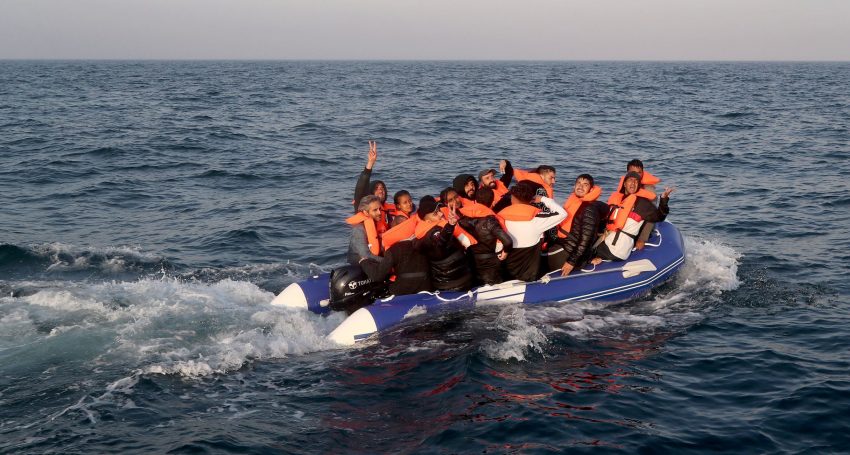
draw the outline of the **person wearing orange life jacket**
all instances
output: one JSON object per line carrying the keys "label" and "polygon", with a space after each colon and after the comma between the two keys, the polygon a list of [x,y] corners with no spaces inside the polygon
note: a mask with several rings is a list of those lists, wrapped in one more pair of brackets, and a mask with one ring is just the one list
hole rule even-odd
{"label": "person wearing orange life jacket", "polygon": [[356,266],[363,258],[371,258],[380,257],[382,253],[382,248],[377,229],[377,223],[381,216],[380,201],[378,197],[374,195],[367,195],[362,198],[358,206],[358,212],[354,215],[345,220],[352,227],[347,258],[349,263]]}
{"label": "person wearing orange life jacket", "polygon": [[412,198],[409,192],[405,190],[401,190],[396,192],[393,199],[394,203],[394,210],[389,214],[392,216],[392,220],[390,224],[390,228],[394,227],[409,219],[416,209],[412,201]]}
{"label": "person wearing orange life jacket", "polygon": [[604,232],[605,222],[609,211],[608,205],[597,200],[601,193],[601,188],[595,185],[593,177],[588,174],[581,174],[575,180],[574,191],[566,201],[563,206],[568,215],[558,228],[557,248],[561,250],[558,255],[549,255],[550,259],[559,256],[558,261],[549,264],[550,271],[561,268],[562,276],[568,275],[574,268],[582,266],[592,258],[593,246],[600,234]]}
{"label": "person wearing orange life jacket", "polygon": [[502,282],[501,271],[501,261],[505,260],[513,245],[512,238],[504,231],[503,222],[490,208],[494,198],[494,191],[488,187],[481,187],[476,192],[476,204],[465,206],[460,209],[462,217],[459,222],[462,227],[476,238],[477,244],[470,246],[467,250],[472,256],[475,266],[475,273],[477,281],[482,284],[496,284]]}
{"label": "person wearing orange life jacket", "polygon": [[622,191],[614,191],[608,201],[611,210],[608,219],[604,241],[597,249],[596,256],[592,262],[597,263],[603,260],[623,261],[628,259],[642,226],[646,222],[659,222],[664,220],[669,212],[668,201],[673,188],[666,188],[660,199],[657,209],[652,202],[655,198],[655,194],[642,188],[640,174],[631,171],[625,175]]}
{"label": "person wearing orange life jacket", "polygon": [[395,206],[386,202],[388,192],[384,182],[379,180],[371,181],[371,173],[378,156],[377,151],[377,143],[374,141],[369,141],[369,152],[366,166],[360,175],[356,184],[353,204],[357,212],[357,206],[364,196],[369,195],[374,195],[378,197],[380,201],[381,217],[377,220],[376,225],[379,235],[383,234],[389,227],[391,221],[391,217],[390,213],[395,210]]}
{"label": "person wearing orange life jacket", "polygon": [[501,160],[499,165],[502,177],[498,179],[495,178],[496,169],[489,169],[479,172],[479,188],[489,188],[493,191],[494,195],[493,201],[489,208],[494,208],[503,198],[508,200],[501,208],[503,208],[510,204],[509,189],[508,189],[514,174],[512,166],[508,160]]}
{"label": "person wearing orange life jacket", "polygon": [[[506,230],[511,238],[513,249],[505,261],[507,271],[511,277],[526,281],[532,281],[537,279],[540,268],[540,256],[543,233],[558,226],[566,217],[566,212],[553,200],[545,196],[536,195],[537,185],[530,181],[520,181],[511,188],[512,205],[502,210],[498,213],[505,221]],[[548,208],[549,212],[545,213],[540,209],[531,204],[538,201]]]}
{"label": "person wearing orange life jacket", "polygon": [[514,169],[514,175],[517,181],[518,182],[527,180],[542,186],[545,191],[545,196],[551,199],[554,199],[554,187],[556,180],[556,171],[554,167],[549,165],[541,165],[534,169],[529,171],[518,169]]}
{"label": "person wearing orange life jacket", "polygon": [[434,290],[430,275],[430,264],[428,259],[421,251],[422,240],[415,237],[415,229],[419,221],[418,214],[413,214],[410,218],[385,233],[384,238],[389,243],[392,238],[392,244],[388,243],[385,253],[382,258],[364,258],[360,263],[361,268],[373,282],[382,282],[388,278],[391,273],[395,275],[395,279],[389,283],[389,292],[394,295],[402,295]]}
{"label": "person wearing orange life jacket", "polygon": [[454,291],[468,290],[472,284],[472,277],[463,247],[454,235],[458,219],[454,210],[448,211],[449,217],[445,218],[440,206],[432,196],[425,196],[420,201],[417,213],[420,222],[416,225],[415,234],[416,238],[421,240],[420,251],[430,260],[430,271],[432,283],[437,290]]}
{"label": "person wearing orange life jacket", "polygon": [[[641,175],[641,186],[648,191],[655,193],[655,185],[659,183],[661,179],[645,171],[643,162],[638,159],[633,159],[627,163],[627,172],[635,172]],[[639,250],[643,248],[654,228],[654,223],[650,222],[646,222],[643,227],[635,243],[635,248]],[[622,190],[624,175],[617,186],[617,191]],[[658,201],[652,201],[655,203]]]}
{"label": "person wearing orange life jacket", "polygon": [[452,187],[456,192],[459,197],[459,202],[458,207],[465,205],[470,205],[474,203],[475,192],[478,186],[478,183],[473,175],[467,174],[460,174],[453,181]]}

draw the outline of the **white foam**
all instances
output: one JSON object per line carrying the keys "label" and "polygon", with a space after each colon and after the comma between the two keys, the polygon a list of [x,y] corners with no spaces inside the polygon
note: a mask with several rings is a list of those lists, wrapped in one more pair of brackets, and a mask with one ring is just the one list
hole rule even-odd
{"label": "white foam", "polygon": [[649,338],[661,331],[678,331],[691,326],[702,320],[711,309],[719,303],[722,292],[736,289],[741,284],[736,275],[741,255],[731,248],[715,241],[685,237],[687,259],[671,286],[651,299],[615,304],[592,302],[574,302],[553,306],[527,305],[522,313],[512,307],[504,309],[495,322],[496,327],[505,332],[506,340],[498,342],[487,340],[482,344],[483,352],[495,360],[525,359],[530,350],[541,350],[550,332],[562,333],[574,338],[584,340],[627,337],[631,339]]}
{"label": "white foam", "polygon": [[154,374],[171,374],[194,377],[233,371],[256,359],[277,358],[339,347],[326,340],[326,335],[341,322],[343,315],[320,316],[308,312],[270,306],[273,295],[248,282],[227,279],[213,284],[166,279],[162,280],[147,279],[134,282],[86,283],[62,283],[60,289],[48,286],[26,297],[3,297],[0,307],[0,347],[21,345],[21,335],[26,335],[32,343],[69,344],[64,352],[69,362],[92,363],[96,365],[122,365],[126,370]]}
{"label": "white foam", "polygon": [[496,328],[507,332],[503,341],[485,340],[481,345],[482,351],[490,358],[504,361],[512,359],[520,361],[525,360],[530,351],[542,353],[544,344],[548,342],[548,339],[541,329],[529,323],[526,317],[526,311],[525,307],[510,305],[501,310],[495,322]]}
{"label": "white foam", "polygon": [[153,263],[160,262],[162,258],[153,254],[144,252],[138,247],[128,246],[106,247],[85,247],[55,242],[31,246],[32,252],[48,259],[52,262],[47,268],[47,272],[63,272],[84,270],[93,267],[97,267],[105,273],[118,273],[126,271],[128,267],[127,263]]}

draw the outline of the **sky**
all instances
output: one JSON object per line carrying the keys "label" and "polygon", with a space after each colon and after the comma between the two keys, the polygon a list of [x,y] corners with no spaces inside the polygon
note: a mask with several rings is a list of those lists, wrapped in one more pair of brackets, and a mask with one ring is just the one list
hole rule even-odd
{"label": "sky", "polygon": [[379,0],[0,0],[0,59],[251,59],[440,60],[779,60],[850,61],[850,0]]}

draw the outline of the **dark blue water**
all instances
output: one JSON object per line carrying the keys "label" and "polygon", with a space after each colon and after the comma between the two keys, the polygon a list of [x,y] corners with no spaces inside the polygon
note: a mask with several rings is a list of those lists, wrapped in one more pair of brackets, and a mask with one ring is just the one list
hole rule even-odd
{"label": "dark blue water", "polygon": [[[619,452],[840,453],[850,451],[850,287],[847,283],[850,242],[850,131],[850,64],[708,63],[50,62],[0,62],[0,452],[9,453],[226,453],[486,453]],[[380,157],[375,172],[394,192],[405,187],[417,198],[445,187],[454,175],[494,167],[505,157],[518,166],[554,165],[558,168],[557,199],[564,200],[575,175],[589,171],[609,191],[630,158],[639,158],[668,185],[675,185],[670,218],[685,235],[689,258],[678,278],[640,301],[614,305],[584,303],[535,307],[507,306],[418,321],[355,349],[340,349],[323,339],[340,321],[268,305],[275,293],[288,284],[344,262],[352,188],[365,159],[368,139],[378,140]]]}

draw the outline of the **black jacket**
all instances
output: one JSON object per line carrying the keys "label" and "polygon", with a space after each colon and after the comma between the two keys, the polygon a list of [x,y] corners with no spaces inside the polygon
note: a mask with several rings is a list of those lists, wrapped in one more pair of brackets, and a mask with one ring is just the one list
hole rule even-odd
{"label": "black jacket", "polygon": [[558,243],[562,246],[566,254],[566,262],[575,267],[582,265],[589,260],[592,253],[592,247],[599,234],[604,232],[605,223],[608,212],[608,205],[599,201],[582,202],[578,209],[566,238],[559,239]]}
{"label": "black jacket", "polygon": [[646,222],[652,222],[652,223],[664,221],[669,213],[669,198],[660,198],[658,207],[656,208],[653,202],[643,197],[637,197],[633,210],[635,212]]}
{"label": "black jacket", "polygon": [[453,236],[455,226],[447,223],[445,227],[434,226],[419,242],[420,250],[429,260],[432,283],[437,290],[466,290],[470,288],[472,283],[472,277],[463,248]]}
{"label": "black jacket", "polygon": [[389,291],[394,295],[402,295],[434,290],[430,277],[430,266],[427,257],[419,252],[419,240],[405,240],[396,243],[387,250],[383,258],[363,260],[360,265],[369,278],[374,282],[384,281],[392,271],[396,276],[396,280],[389,283]]}
{"label": "black jacket", "polygon": [[503,230],[497,219],[493,215],[479,218],[464,218],[460,220],[461,227],[474,236],[478,243],[468,248],[473,257],[475,265],[475,270],[478,281],[485,284],[496,284],[502,281],[500,272],[501,264],[495,251],[497,241],[501,242],[505,251],[510,253],[513,243],[511,237]]}

